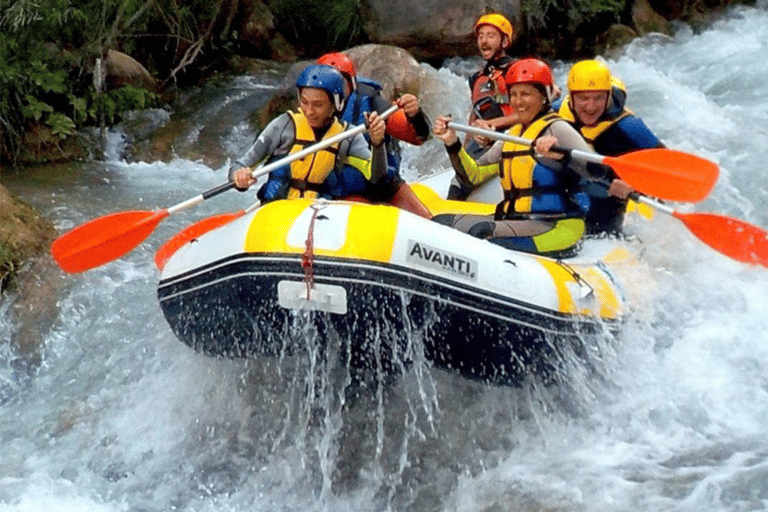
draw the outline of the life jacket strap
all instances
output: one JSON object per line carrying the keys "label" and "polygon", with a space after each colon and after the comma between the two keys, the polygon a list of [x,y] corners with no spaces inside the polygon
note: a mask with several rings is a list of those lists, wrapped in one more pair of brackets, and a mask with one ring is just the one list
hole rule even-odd
{"label": "life jacket strap", "polygon": [[292,178],[289,183],[291,188],[298,190],[303,193],[308,190],[313,191],[319,193],[322,189],[322,184],[318,184],[309,182],[305,180],[294,179]]}

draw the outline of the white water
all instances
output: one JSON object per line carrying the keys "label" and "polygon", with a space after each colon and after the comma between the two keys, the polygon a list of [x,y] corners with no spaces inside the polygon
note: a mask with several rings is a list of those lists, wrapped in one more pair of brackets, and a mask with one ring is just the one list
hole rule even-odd
{"label": "white water", "polygon": [[[625,274],[635,313],[614,349],[606,354],[607,383],[577,383],[568,409],[546,390],[489,387],[419,365],[388,389],[372,388],[340,401],[338,371],[313,362],[225,361],[201,357],[176,340],[165,323],[155,297],[157,275],[151,260],[158,245],[196,218],[248,206],[250,197],[231,192],[165,221],[142,247],[116,262],[80,275],[66,277],[57,320],[45,333],[39,369],[26,373],[5,340],[12,335],[7,302],[1,305],[0,394],[0,511],[257,511],[261,510],[564,511],[722,511],[768,510],[768,279],[768,271],[730,261],[693,238],[678,220],[658,215],[653,222],[637,221],[631,226],[645,242],[644,271]],[[712,159],[721,165],[721,178],[710,199],[695,208],[737,217],[768,228],[768,196],[764,179],[768,76],[768,13],[763,9],[742,9],[702,34],[680,33],[668,44],[640,40],[609,65],[629,86],[629,104],[669,146]],[[170,206],[223,182],[223,173],[180,159],[169,164],[101,164],[88,166],[75,176],[35,175],[31,183],[8,182],[13,192],[42,209],[62,230],[109,212]],[[434,149],[408,150],[409,173],[419,174],[436,155]],[[463,97],[462,80],[454,77],[456,102]],[[568,66],[565,62],[555,68],[561,84]]]}

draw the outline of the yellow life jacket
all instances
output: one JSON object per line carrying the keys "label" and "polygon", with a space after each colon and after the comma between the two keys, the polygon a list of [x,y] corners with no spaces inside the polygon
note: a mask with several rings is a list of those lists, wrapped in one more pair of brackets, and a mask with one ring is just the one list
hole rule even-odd
{"label": "yellow life jacket", "polygon": [[[517,213],[563,213],[568,210],[569,200],[562,181],[562,172],[545,166],[536,161],[530,145],[511,142],[505,142],[502,149],[502,158],[499,165],[500,176],[505,198],[497,209],[497,216],[507,216]],[[507,133],[514,136],[534,140],[540,136],[548,126],[561,117],[553,112],[538,118],[524,130],[520,124],[514,125]]]}
{"label": "yellow life jacket", "polygon": [[[339,148],[341,141],[315,152],[290,164],[291,174],[290,186],[288,191],[287,198],[292,199],[304,197],[313,198],[318,197],[322,184],[336,166]],[[293,154],[320,141],[315,136],[314,131],[303,113],[289,111],[288,114],[292,117],[295,129],[294,142],[289,154]],[[335,119],[321,140],[337,135],[345,130],[347,124]]]}
{"label": "yellow life jacket", "polygon": [[593,146],[596,139],[603,133],[624,118],[635,114],[627,108],[623,108],[619,114],[612,118],[600,121],[596,125],[588,127],[578,124],[570,103],[570,95],[563,100],[558,113],[561,117],[576,126],[579,131],[589,145]]}

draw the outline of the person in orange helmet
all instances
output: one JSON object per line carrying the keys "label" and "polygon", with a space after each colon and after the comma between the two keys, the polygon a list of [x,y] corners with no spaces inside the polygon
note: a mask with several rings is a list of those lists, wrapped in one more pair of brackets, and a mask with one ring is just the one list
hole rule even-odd
{"label": "person in orange helmet", "polygon": [[510,20],[499,14],[487,14],[480,17],[477,21],[474,28],[478,49],[485,62],[484,67],[469,78],[469,84],[471,92],[472,111],[470,115],[470,122],[479,119],[487,120],[487,127],[505,129],[513,124],[512,112],[508,99],[507,90],[504,78],[506,72],[515,60],[506,53],[512,42],[513,30]]}
{"label": "person in orange helmet", "polygon": [[[504,130],[513,124],[514,120],[512,109],[509,103],[504,75],[515,60],[506,53],[512,42],[513,31],[512,24],[504,15],[492,13],[481,16],[476,22],[474,28],[478,50],[485,62],[484,67],[469,77],[472,110],[469,115],[468,124],[487,129]],[[466,151],[476,159],[480,156],[493,144],[489,139],[477,136],[473,137],[468,134],[463,141]],[[449,193],[449,199],[465,199],[476,186],[454,178]]]}

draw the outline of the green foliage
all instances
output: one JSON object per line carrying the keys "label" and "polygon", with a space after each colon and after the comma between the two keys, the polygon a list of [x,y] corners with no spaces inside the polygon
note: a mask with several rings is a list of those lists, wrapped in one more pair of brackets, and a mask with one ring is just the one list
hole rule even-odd
{"label": "green foliage", "polygon": [[103,121],[110,123],[118,121],[122,111],[151,107],[158,99],[155,93],[130,85],[103,92],[95,90],[93,76],[96,62],[111,48],[135,55],[155,65],[156,75],[169,77],[175,81],[200,55],[215,54],[211,49],[225,44],[231,33],[228,25],[232,20],[221,14],[226,2],[205,0],[169,1],[139,0],[0,0],[0,87],[0,158],[12,159],[20,155],[18,150],[25,133],[36,124],[47,125],[55,135],[62,139],[74,134],[81,127]]}
{"label": "green foliage", "polygon": [[18,267],[17,259],[10,246],[5,243],[0,242],[0,293],[2,293],[7,287],[13,275]]}
{"label": "green foliage", "polygon": [[535,28],[540,28],[552,24],[563,26],[572,31],[578,26],[599,16],[606,16],[614,18],[614,21],[619,21],[622,13],[626,8],[627,2],[623,0],[523,0],[521,6],[529,26]]}
{"label": "green foliage", "polygon": [[363,41],[364,37],[363,24],[360,14],[360,0],[270,0],[268,4],[275,17],[276,25],[280,26],[291,42],[299,46],[303,46],[306,54],[315,55],[331,49],[337,49],[344,48]]}

